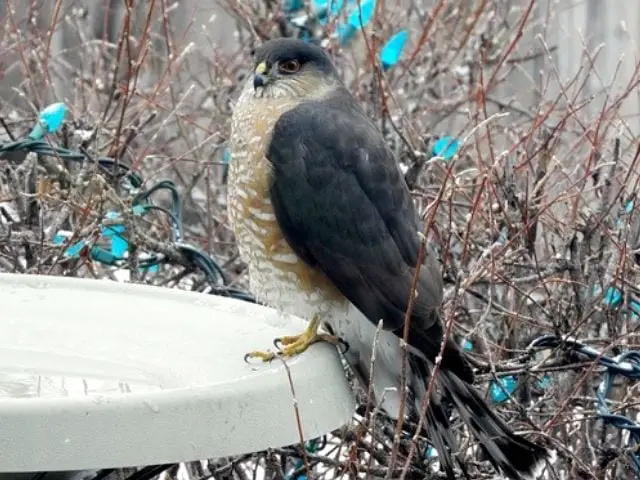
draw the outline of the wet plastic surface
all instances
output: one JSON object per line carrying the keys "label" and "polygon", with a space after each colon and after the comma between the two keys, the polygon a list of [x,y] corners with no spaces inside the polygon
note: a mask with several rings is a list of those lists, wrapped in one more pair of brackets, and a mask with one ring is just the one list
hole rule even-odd
{"label": "wet plastic surface", "polygon": [[298,405],[305,439],[317,437],[348,423],[354,410],[353,398],[335,347],[320,342],[287,362],[291,376],[279,359],[269,364],[247,365],[242,358],[247,351],[272,348],[273,337],[301,333],[307,323],[296,317],[283,317],[274,310],[237,300],[182,291],[104,281],[41,276],[0,274],[0,472],[72,470],[159,464],[235,455],[300,442],[293,404]]}

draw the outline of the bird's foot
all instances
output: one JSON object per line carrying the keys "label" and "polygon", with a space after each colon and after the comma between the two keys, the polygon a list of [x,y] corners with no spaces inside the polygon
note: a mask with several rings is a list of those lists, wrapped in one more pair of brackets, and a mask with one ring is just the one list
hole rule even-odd
{"label": "bird's foot", "polygon": [[323,341],[328,342],[334,345],[347,345],[338,337],[333,335],[322,333],[318,333],[320,322],[316,315],[314,316],[306,330],[302,334],[291,336],[286,336],[274,339],[274,344],[278,350],[278,352],[251,351],[245,355],[245,361],[249,358],[256,358],[260,359],[264,362],[269,362],[278,357],[290,358],[303,352],[311,345],[319,341]]}
{"label": "bird's foot", "polygon": [[277,354],[273,352],[269,351],[252,351],[245,354],[244,359],[246,363],[252,358],[256,358],[261,360],[264,362],[269,362],[276,358]]}

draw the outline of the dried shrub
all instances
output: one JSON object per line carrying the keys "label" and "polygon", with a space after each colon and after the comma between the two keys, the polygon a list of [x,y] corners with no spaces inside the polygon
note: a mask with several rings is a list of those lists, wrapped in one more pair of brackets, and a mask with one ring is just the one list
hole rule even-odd
{"label": "dried shrub", "polygon": [[[526,348],[542,335],[575,337],[610,357],[638,347],[639,314],[634,303],[638,282],[638,215],[636,197],[640,153],[638,108],[640,75],[637,53],[622,57],[611,47],[599,46],[612,22],[582,37],[567,25],[574,11],[586,12],[589,28],[596,26],[599,13],[582,4],[505,0],[410,2],[378,2],[371,24],[344,47],[331,34],[343,16],[322,24],[310,12],[304,29],[276,2],[224,0],[213,6],[174,4],[160,0],[84,7],[73,1],[46,2],[9,0],[0,5],[0,117],[5,128],[4,144],[30,130],[40,109],[52,101],[65,101],[71,113],[67,123],[49,142],[85,156],[81,161],[62,157],[0,153],[0,271],[115,278],[124,270],[129,281],[229,294],[246,287],[246,276],[227,223],[225,197],[225,151],[232,105],[251,60],[249,51],[263,40],[282,35],[307,35],[329,47],[348,87],[359,98],[396,153],[424,217],[429,238],[439,247],[446,282],[445,319],[456,323],[451,333],[473,346],[471,355],[480,373],[480,389],[512,375],[518,385],[496,409],[518,429],[548,444],[558,454],[545,478],[634,478],[633,458],[622,430],[605,425],[597,415],[595,389],[604,377],[597,361],[561,340],[542,353]],[[250,478],[257,472],[266,478],[281,478],[312,464],[315,477],[370,475],[376,477],[439,478],[430,460],[422,450],[407,463],[412,439],[393,440],[393,427],[359,390],[360,411],[353,424],[332,435],[322,451],[303,453],[295,446],[189,467],[192,477]],[[99,168],[103,156],[140,174],[144,189],[167,177],[177,184],[182,201],[184,239],[216,262],[227,278],[213,278],[172,240],[172,225],[165,213],[126,214],[132,202],[131,186],[111,168]],[[61,229],[90,246],[105,241],[100,235],[107,211],[121,211],[129,236],[129,258],[116,268],[92,261],[89,250],[69,259],[52,238]],[[638,410],[638,385],[624,380],[612,383],[610,409],[633,420]],[[406,27],[411,37],[401,61],[388,71],[381,68],[376,55],[389,36]],[[495,476],[476,454],[471,438],[456,424],[465,459],[477,479]],[[432,154],[434,142],[445,134],[461,140],[455,158],[446,161]],[[138,267],[154,252],[167,260],[156,273]],[[156,203],[169,209],[172,198],[160,195]]]}

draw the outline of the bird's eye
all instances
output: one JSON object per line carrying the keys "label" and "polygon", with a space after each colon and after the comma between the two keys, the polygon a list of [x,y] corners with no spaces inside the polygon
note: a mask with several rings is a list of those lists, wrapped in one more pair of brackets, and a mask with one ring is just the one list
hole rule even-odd
{"label": "bird's eye", "polygon": [[292,74],[297,72],[300,68],[300,63],[296,60],[288,60],[279,64],[278,65],[278,69],[281,73],[286,74]]}

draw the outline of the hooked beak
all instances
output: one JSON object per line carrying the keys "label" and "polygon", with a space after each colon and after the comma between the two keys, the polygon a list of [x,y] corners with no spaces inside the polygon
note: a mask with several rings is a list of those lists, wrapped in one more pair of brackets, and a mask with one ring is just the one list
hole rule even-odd
{"label": "hooked beak", "polygon": [[255,68],[254,78],[253,82],[254,90],[255,91],[259,88],[264,87],[267,85],[270,79],[268,73],[268,68],[266,62],[262,62]]}

